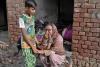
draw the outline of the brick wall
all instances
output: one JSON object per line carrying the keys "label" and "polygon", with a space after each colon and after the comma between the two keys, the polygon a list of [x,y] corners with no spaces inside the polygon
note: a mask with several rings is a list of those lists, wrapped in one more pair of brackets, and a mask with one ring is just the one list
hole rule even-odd
{"label": "brick wall", "polygon": [[18,38],[18,35],[21,30],[18,28],[18,23],[17,25],[18,21],[18,18],[23,11],[24,7],[24,0],[7,0],[7,14],[8,18],[7,16],[8,22],[8,28],[9,34],[9,38],[11,42],[12,43],[16,42]]}
{"label": "brick wall", "polygon": [[72,45],[73,53],[73,67],[100,67],[100,0],[74,0],[74,15],[73,30],[73,47]]}

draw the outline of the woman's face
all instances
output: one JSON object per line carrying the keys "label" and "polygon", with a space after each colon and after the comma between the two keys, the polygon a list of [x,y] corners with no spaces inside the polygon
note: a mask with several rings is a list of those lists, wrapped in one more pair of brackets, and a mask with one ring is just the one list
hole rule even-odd
{"label": "woman's face", "polygon": [[53,32],[52,30],[52,26],[49,25],[45,27],[45,34],[48,36],[52,36]]}
{"label": "woman's face", "polygon": [[26,8],[28,14],[33,15],[37,12],[36,11],[35,8],[31,7],[28,8],[27,6],[27,10]]}

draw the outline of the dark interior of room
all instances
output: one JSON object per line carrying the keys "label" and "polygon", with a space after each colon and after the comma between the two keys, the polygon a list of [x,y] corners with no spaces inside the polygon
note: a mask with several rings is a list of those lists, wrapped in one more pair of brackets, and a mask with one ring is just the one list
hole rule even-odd
{"label": "dark interior of room", "polygon": [[73,16],[74,4],[74,0],[59,0],[58,3],[58,27],[63,27],[61,28],[66,27],[69,25],[72,25],[73,21]]}
{"label": "dark interior of room", "polygon": [[6,0],[1,0],[0,5],[0,30],[5,31],[6,31],[8,27],[7,20],[7,15],[6,4]]}
{"label": "dark interior of room", "polygon": [[57,26],[60,34],[61,33],[62,34],[62,30],[63,32],[64,28],[67,28],[67,30],[64,35],[61,36],[63,36],[64,40],[64,46],[66,50],[71,51],[72,51],[72,47],[71,49],[72,43],[72,30],[73,18],[73,14],[74,10],[73,12],[74,8],[74,0],[59,0],[58,3],[58,19]]}

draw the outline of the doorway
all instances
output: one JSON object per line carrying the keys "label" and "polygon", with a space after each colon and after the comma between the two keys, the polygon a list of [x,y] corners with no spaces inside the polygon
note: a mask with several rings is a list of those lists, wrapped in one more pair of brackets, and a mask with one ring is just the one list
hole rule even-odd
{"label": "doorway", "polygon": [[7,11],[6,4],[6,0],[1,0],[0,5],[0,41],[7,42],[8,40],[8,29],[7,16]]}
{"label": "doorway", "polygon": [[65,48],[69,51],[72,51],[72,47],[71,49],[72,43],[72,31],[73,19],[74,5],[74,0],[59,0],[58,5],[59,9],[58,7],[58,23],[57,24],[59,31],[62,35],[64,39],[64,44]]}
{"label": "doorway", "polygon": [[9,30],[8,29],[7,18],[7,13],[6,4],[6,0],[1,0],[0,5],[0,30],[5,31]]}

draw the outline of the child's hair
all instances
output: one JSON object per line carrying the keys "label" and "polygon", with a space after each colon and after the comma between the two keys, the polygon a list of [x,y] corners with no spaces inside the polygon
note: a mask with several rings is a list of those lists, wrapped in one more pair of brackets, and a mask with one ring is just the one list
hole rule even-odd
{"label": "child's hair", "polygon": [[36,0],[25,0],[25,7],[34,7],[34,9],[37,5],[38,4],[34,1]]}

